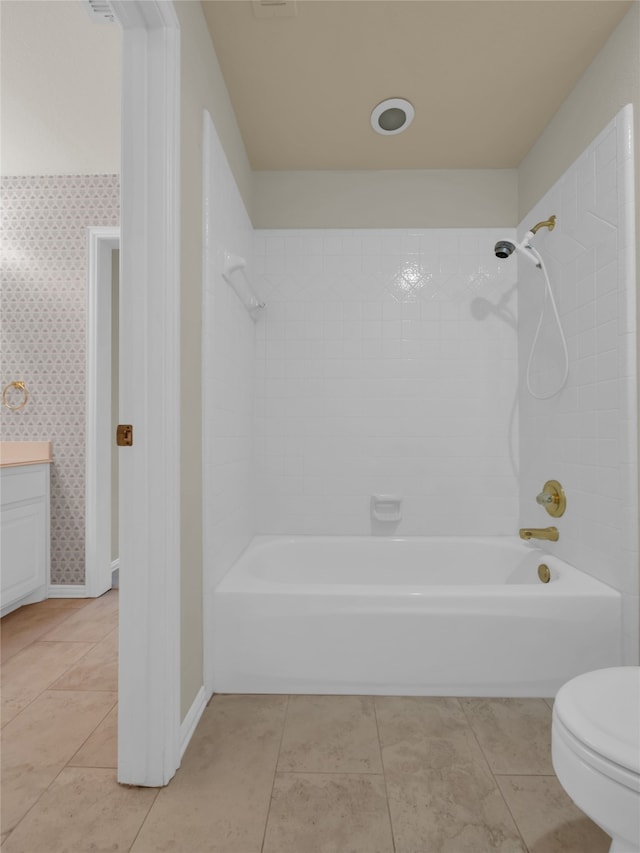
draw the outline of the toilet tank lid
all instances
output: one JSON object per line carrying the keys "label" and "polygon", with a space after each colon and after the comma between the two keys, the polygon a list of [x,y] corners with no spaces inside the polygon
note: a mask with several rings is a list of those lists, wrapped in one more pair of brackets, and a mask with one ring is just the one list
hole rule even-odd
{"label": "toilet tank lid", "polygon": [[576,677],[561,687],[555,699],[554,712],[569,731],[584,744],[607,760],[614,762],[636,774],[640,774],[640,667],[629,666],[597,670]]}

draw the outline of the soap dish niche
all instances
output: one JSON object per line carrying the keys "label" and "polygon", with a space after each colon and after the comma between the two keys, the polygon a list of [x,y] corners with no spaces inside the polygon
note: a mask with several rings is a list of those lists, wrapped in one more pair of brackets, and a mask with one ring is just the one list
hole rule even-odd
{"label": "soap dish niche", "polygon": [[391,494],[376,494],[371,496],[371,514],[373,519],[380,522],[399,522],[402,518],[402,496]]}

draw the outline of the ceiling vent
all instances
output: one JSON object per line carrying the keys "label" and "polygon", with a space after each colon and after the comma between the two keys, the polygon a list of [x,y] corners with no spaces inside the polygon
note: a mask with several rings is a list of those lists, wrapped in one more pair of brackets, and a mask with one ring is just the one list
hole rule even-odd
{"label": "ceiling vent", "polygon": [[108,0],[84,0],[84,6],[92,20],[96,23],[108,23],[112,24],[115,23],[115,16]]}
{"label": "ceiling vent", "polygon": [[253,0],[252,4],[255,17],[260,18],[293,17],[297,15],[297,5],[296,0]]}

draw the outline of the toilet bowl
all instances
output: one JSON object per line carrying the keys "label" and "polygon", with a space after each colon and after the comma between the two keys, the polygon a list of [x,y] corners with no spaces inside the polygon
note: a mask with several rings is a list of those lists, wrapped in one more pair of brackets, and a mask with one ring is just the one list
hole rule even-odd
{"label": "toilet bowl", "polygon": [[557,777],[573,801],[612,838],[610,853],[640,853],[640,667],[618,667],[586,673],[571,680],[559,690],[554,703],[552,729],[552,760]]}

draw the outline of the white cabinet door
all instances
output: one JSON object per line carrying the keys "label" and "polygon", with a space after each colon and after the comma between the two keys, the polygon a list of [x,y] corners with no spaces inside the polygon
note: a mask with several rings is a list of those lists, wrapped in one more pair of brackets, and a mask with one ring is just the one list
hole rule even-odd
{"label": "white cabinet door", "polygon": [[2,596],[1,603],[3,614],[12,609],[16,602],[27,603],[45,598],[47,594],[50,555],[49,530],[49,465],[34,465],[2,469],[2,494],[0,556],[0,565]]}

